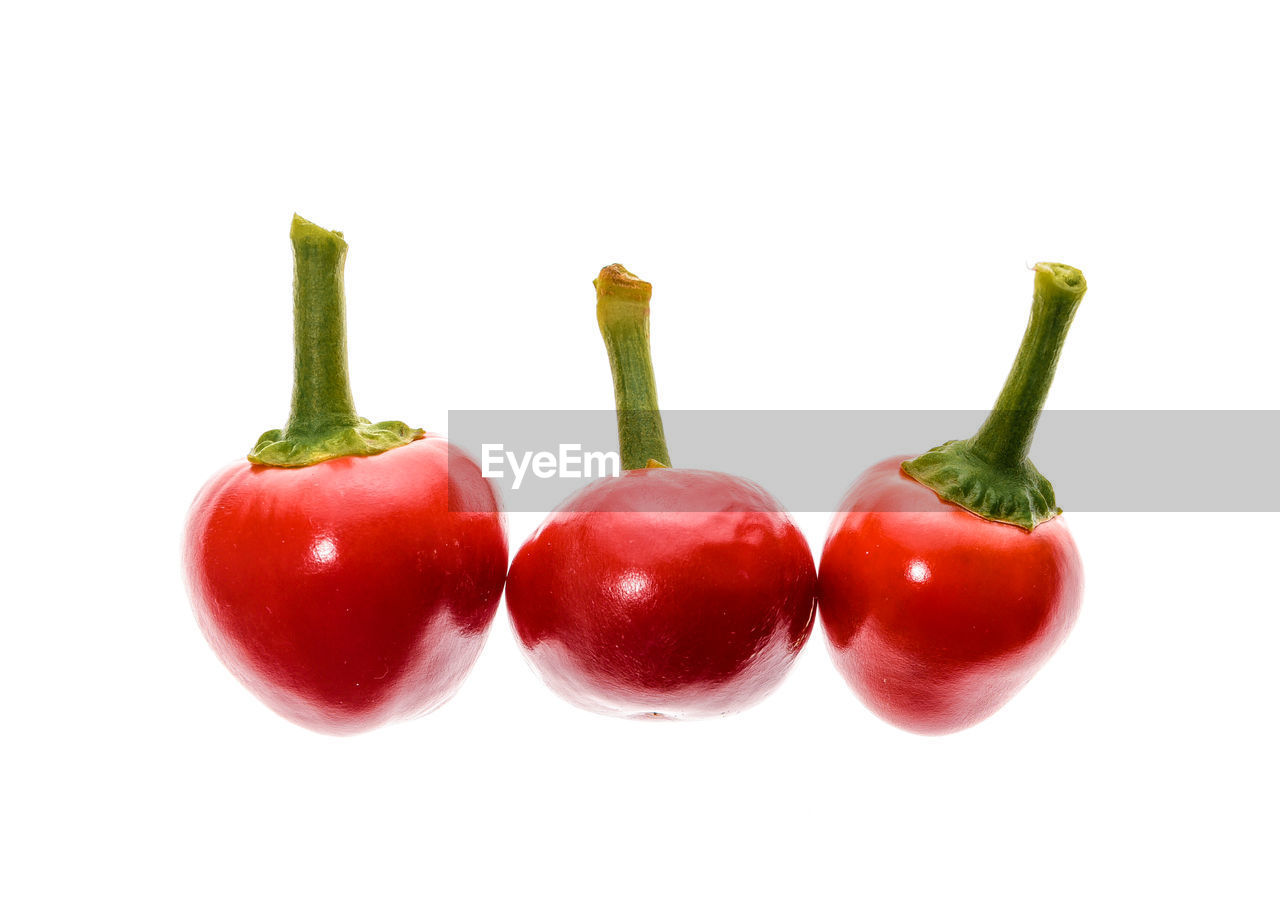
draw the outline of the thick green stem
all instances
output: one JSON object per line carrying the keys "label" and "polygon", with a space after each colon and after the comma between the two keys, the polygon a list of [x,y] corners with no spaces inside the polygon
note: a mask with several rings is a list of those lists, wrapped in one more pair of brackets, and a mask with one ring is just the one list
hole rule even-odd
{"label": "thick green stem", "polygon": [[1039,416],[1049,391],[1068,330],[1085,291],[1084,277],[1078,269],[1058,264],[1041,263],[1037,265],[1031,315],[1017,356],[993,410],[969,444],[975,454],[995,466],[1015,467],[1027,459]]}
{"label": "thick green stem", "polygon": [[969,439],[948,442],[902,464],[903,471],[936,492],[939,496],[989,520],[1017,525],[1029,531],[1059,513],[1052,485],[1029,460],[1028,453],[1039,417],[1050,387],[1068,329],[1087,287],[1081,271],[1058,263],[1037,264],[1031,315],[1019,352],[995,406],[977,433]]}
{"label": "thick green stem", "polygon": [[608,354],[613,376],[622,468],[628,470],[671,465],[658,404],[649,341],[649,303],[653,286],[630,273],[620,265],[614,264],[603,268],[594,283],[597,291],[597,318]]}
{"label": "thick green stem", "polygon": [[350,387],[347,356],[346,311],[343,274],[348,246],[341,233],[328,231],[295,215],[290,234],[294,255],[294,329],[295,373],[290,416],[285,431],[286,438],[310,435],[338,426],[353,426],[359,422]]}
{"label": "thick green stem", "polygon": [[398,421],[373,424],[357,415],[350,387],[347,358],[344,281],[343,276],[347,244],[340,233],[324,229],[295,215],[290,233],[294,254],[294,327],[295,373],[290,415],[285,430],[270,430],[261,436],[247,460],[265,466],[300,467],[339,457],[374,455],[409,443],[425,434]]}

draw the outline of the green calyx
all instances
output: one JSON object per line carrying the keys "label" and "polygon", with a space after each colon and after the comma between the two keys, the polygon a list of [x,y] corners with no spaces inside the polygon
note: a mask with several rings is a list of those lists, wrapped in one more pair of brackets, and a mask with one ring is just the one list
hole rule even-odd
{"label": "green calyx", "polygon": [[1027,460],[1012,468],[1005,468],[990,463],[973,452],[970,439],[950,441],[902,464],[903,470],[944,499],[986,519],[1016,525],[1029,531],[1063,511],[1056,504],[1052,484]]}
{"label": "green calyx", "polygon": [[283,467],[303,467],[338,457],[375,455],[424,437],[425,431],[398,421],[372,423],[361,417],[355,424],[337,426],[318,433],[290,434],[288,430],[271,430],[262,434],[248,458],[250,462],[261,465]]}
{"label": "green calyx", "polygon": [[656,394],[649,339],[649,303],[653,286],[628,272],[622,265],[614,264],[602,269],[594,283],[597,294],[597,320],[607,349],[613,377],[622,468],[626,470],[671,466]]}
{"label": "green calyx", "polygon": [[1053,487],[1029,460],[1028,453],[1039,417],[1051,384],[1065,338],[1087,286],[1080,270],[1057,263],[1037,263],[1031,317],[1016,358],[995,406],[978,432],[969,439],[948,442],[902,464],[903,471],[945,499],[985,519],[1012,524],[1029,531],[1063,511],[1056,504]]}
{"label": "green calyx", "polygon": [[254,464],[282,467],[302,467],[339,457],[375,455],[424,437],[425,432],[398,421],[371,423],[357,414],[350,388],[347,358],[344,281],[343,277],[347,245],[341,233],[329,231],[294,215],[290,233],[294,254],[294,327],[295,373],[290,416],[285,428],[268,431],[261,436],[247,459]]}

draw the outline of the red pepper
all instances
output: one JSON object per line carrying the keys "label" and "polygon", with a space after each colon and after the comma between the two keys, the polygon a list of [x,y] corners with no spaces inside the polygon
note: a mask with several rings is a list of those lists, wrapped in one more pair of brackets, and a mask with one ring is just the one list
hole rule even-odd
{"label": "red pepper", "polygon": [[996,712],[1030,679],[1066,637],[1076,619],[1084,584],[1080,556],[1056,505],[1052,486],[1028,460],[1028,451],[1069,325],[1087,287],[1080,271],[1060,264],[1037,264],[1031,316],[1019,353],[994,410],[973,438],[949,442],[914,459],[892,458],[872,467],[850,488],[832,524],[821,559],[819,611],[837,667],[857,695],[878,715],[897,726],[922,734],[943,734],[969,727]]}
{"label": "red pepper", "polygon": [[455,693],[480,651],[502,592],[508,549],[497,498],[475,464],[441,437],[394,421],[374,425],[356,415],[348,381],[343,273],[347,245],[342,236],[295,217],[291,231],[295,260],[295,379],[291,414],[286,430],[265,433],[249,457],[218,472],[197,495],[186,526],[184,567],[199,625],[224,664],[273,710],[307,728],[337,734],[353,733],[431,710]]}
{"label": "red pepper", "polygon": [[596,712],[625,716],[704,717],[742,710],[761,699],[780,683],[812,629],[816,570],[807,544],[782,507],[758,485],[723,473],[672,469],[659,413],[649,347],[649,285],[615,265],[604,268],[596,282],[599,322],[613,368],[623,474],[588,486],[561,505],[517,553],[508,577],[507,606],[526,655],[549,686],[575,704]]}

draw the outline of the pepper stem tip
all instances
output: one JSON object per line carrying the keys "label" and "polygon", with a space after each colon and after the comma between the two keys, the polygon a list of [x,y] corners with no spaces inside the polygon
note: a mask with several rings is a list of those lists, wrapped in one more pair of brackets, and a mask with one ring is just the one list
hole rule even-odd
{"label": "pepper stem tip", "polygon": [[348,245],[340,231],[331,231],[305,219],[295,213],[291,222],[290,239],[295,247],[316,247],[331,246],[336,248],[338,252],[343,253],[347,250]]}
{"label": "pepper stem tip", "polygon": [[1044,286],[1060,289],[1077,296],[1083,296],[1087,288],[1085,277],[1079,269],[1065,264],[1042,262],[1034,265],[1033,269],[1036,273],[1036,285],[1038,289]]}
{"label": "pepper stem tip", "polygon": [[631,273],[623,266],[617,263],[603,267],[594,282],[598,298],[602,300],[607,298],[632,300],[648,302],[652,293],[652,285]]}

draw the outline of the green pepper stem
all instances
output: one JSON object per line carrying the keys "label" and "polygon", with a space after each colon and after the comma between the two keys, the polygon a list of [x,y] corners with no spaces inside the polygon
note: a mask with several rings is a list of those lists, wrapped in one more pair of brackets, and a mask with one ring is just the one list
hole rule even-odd
{"label": "green pepper stem", "polygon": [[424,432],[399,421],[371,423],[357,415],[349,382],[345,317],[344,270],[347,244],[340,233],[327,230],[294,215],[290,233],[294,254],[294,321],[295,371],[290,415],[285,430],[275,429],[262,434],[246,458],[253,464],[278,467],[302,467],[339,457],[375,455],[424,437]]}
{"label": "green pepper stem", "polygon": [[995,406],[977,433],[969,439],[949,441],[903,463],[901,469],[942,498],[988,520],[1015,525],[1029,531],[1060,513],[1052,484],[1034,466],[1027,455],[1058,361],[1065,336],[1087,286],[1081,271],[1055,262],[1036,264],[1036,271],[1031,315],[1020,349]]}
{"label": "green pepper stem", "polygon": [[1026,461],[1041,411],[1050,388],[1069,327],[1086,290],[1083,274],[1077,269],[1057,263],[1040,263],[1035,266],[1036,273],[1031,315],[1015,360],[994,408],[979,430],[968,443],[975,455],[997,468],[1014,469]]}
{"label": "green pepper stem", "polygon": [[348,246],[341,233],[327,230],[294,214],[290,234],[294,255],[294,328],[295,372],[290,414],[285,432],[286,437],[311,435],[340,426],[353,426],[359,422],[350,386],[347,353],[344,269]]}
{"label": "green pepper stem", "polygon": [[649,303],[653,286],[630,273],[622,265],[613,264],[602,269],[594,283],[597,293],[597,320],[607,349],[613,377],[622,469],[632,470],[655,466],[667,467],[671,465],[657,399],[649,336]]}

